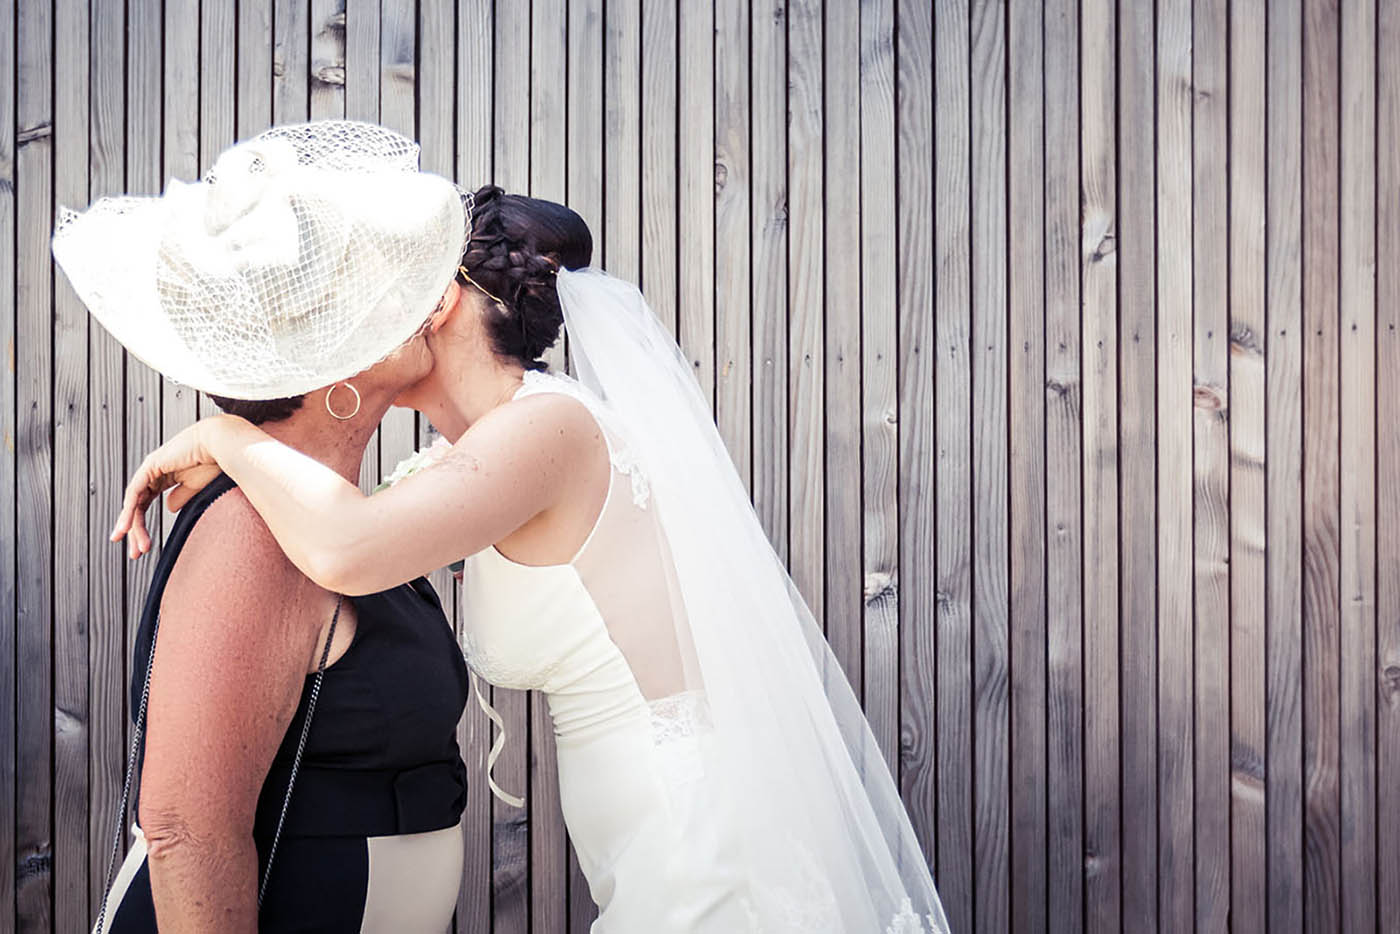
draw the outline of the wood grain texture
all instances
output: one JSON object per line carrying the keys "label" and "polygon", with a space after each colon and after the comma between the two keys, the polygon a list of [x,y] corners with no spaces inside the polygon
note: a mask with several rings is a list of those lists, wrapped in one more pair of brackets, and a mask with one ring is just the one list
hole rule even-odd
{"label": "wood grain texture", "polygon": [[[1400,575],[1393,572],[1400,564],[1400,160],[1388,158],[1377,160],[1376,289],[1376,424],[1377,632],[1376,645],[1377,709],[1376,716],[1377,762],[1376,768],[1377,918],[1400,918]],[[1377,56],[1377,153],[1400,152],[1400,60],[1395,56]],[[1377,49],[1394,48],[1400,41],[1400,0],[1381,0],[1377,12]]]}
{"label": "wood grain texture", "polygon": [[1343,930],[1377,930],[1376,895],[1376,603],[1376,229],[1376,23],[1374,2],[1343,2],[1340,11],[1340,167],[1338,295],[1339,384],[1338,523],[1339,729],[1337,733],[1339,800],[1338,829],[1340,902],[1339,923]]}
{"label": "wood grain texture", "polygon": [[[677,0],[643,0],[642,12],[641,189],[641,286],[655,314],[676,335],[678,290],[677,267],[678,260],[677,223],[678,200],[677,177],[678,113],[677,107],[678,17]],[[720,42],[716,54],[733,55],[728,42]],[[717,114],[717,134],[728,139],[730,134],[718,129],[724,123]],[[733,271],[735,275],[744,275],[748,265]],[[750,85],[746,79],[742,84],[746,91]],[[741,72],[747,76],[747,62]]]}
{"label": "wood grain texture", "polygon": [[[1193,94],[1192,7],[1190,0],[1164,0],[1156,9],[1156,115],[1155,254],[1156,490],[1157,711],[1156,742],[1158,848],[1157,857],[1157,922],[1161,931],[1190,930],[1194,917],[1194,773],[1193,634],[1193,373],[1193,284],[1202,280],[1194,275],[1193,236],[1192,123],[1194,99],[1204,89],[1198,83]],[[1133,362],[1154,364],[1149,355]],[[1152,235],[1145,227],[1136,229],[1142,237]],[[1150,299],[1141,308],[1150,313]],[[1151,213],[1150,201],[1141,207]]]}
{"label": "wood grain texture", "polygon": [[936,425],[934,383],[936,348],[934,340],[934,138],[933,9],[919,0],[900,0],[896,10],[896,157],[900,197],[897,202],[898,400],[898,489],[905,508],[899,512],[898,637],[900,669],[900,759],[897,774],[903,800],[949,910],[953,907],[952,886],[936,864],[941,823],[937,821],[939,752],[936,734],[939,608],[938,577],[930,568],[930,556],[936,555],[935,498]]}
{"label": "wood grain texture", "polygon": [[1304,931],[1340,930],[1340,830],[1337,725],[1340,715],[1339,690],[1339,391],[1338,352],[1339,294],[1339,219],[1336,202],[1340,183],[1339,97],[1339,16],[1335,3],[1305,0],[1303,10],[1302,166],[1302,571],[1304,851]]}
{"label": "wood grain texture", "polygon": [[1119,531],[1118,235],[1116,91],[1114,81],[1117,6],[1105,0],[1084,0],[1081,8],[1080,91],[1080,189],[1083,202],[1081,236],[1083,417],[1084,729],[1084,855],[1085,929],[1096,934],[1122,930],[1122,803],[1119,773],[1122,738],[1120,734]]}
{"label": "wood grain texture", "polygon": [[1266,340],[1267,548],[1267,737],[1268,925],[1270,930],[1301,930],[1303,926],[1302,777],[1302,621],[1301,574],[1302,294],[1300,257],[1302,246],[1302,12],[1300,2],[1273,3],[1268,16],[1266,215],[1267,336]]}
{"label": "wood grain texture", "polygon": [[52,550],[54,529],[52,431],[53,328],[51,274],[48,238],[52,213],[54,92],[52,79],[53,17],[49,3],[29,0],[18,9],[17,51],[15,292],[16,322],[14,368],[16,391],[14,450],[16,478],[16,695],[14,705],[17,781],[15,807],[15,911],[18,930],[47,931],[54,922],[54,795],[52,711],[54,698],[51,661],[53,646]]}
{"label": "wood grain texture", "polygon": [[[54,507],[53,548],[53,715],[53,921],[55,930],[83,930],[91,922],[88,902],[90,681],[88,641],[92,626],[88,596],[91,556],[88,528],[88,466],[86,454],[89,447],[88,388],[88,312],[65,278],[56,275],[53,296],[53,485]],[[90,81],[89,38],[89,11],[85,6],[56,4],[54,11],[55,47],[79,52],[71,66],[54,70],[54,196],[58,203],[81,207],[87,204],[89,185],[88,153]]]}
{"label": "wood grain texture", "polygon": [[971,85],[970,10],[966,1],[937,6],[933,19],[935,136],[934,141],[934,237],[935,379],[935,508],[936,616],[933,621],[937,646],[936,705],[937,870],[950,927],[962,931],[974,930],[974,818],[972,621],[971,354]]}
{"label": "wood grain texture", "polygon": [[715,8],[712,3],[682,0],[678,12],[678,67],[677,108],[679,127],[677,146],[677,225],[679,292],[677,327],[679,345],[690,361],[701,390],[713,408],[715,404],[715,343],[716,331],[715,280],[715,169],[716,161],[714,112],[715,100]]}
{"label": "wood grain texture", "polygon": [[1233,923],[1247,930],[1264,930],[1267,922],[1267,867],[1266,754],[1266,640],[1267,610],[1265,433],[1266,397],[1265,129],[1265,32],[1252,27],[1264,17],[1264,0],[1232,0],[1229,9],[1229,375],[1229,555],[1230,825],[1229,908]]}
{"label": "wood grain texture", "polygon": [[1224,0],[1197,0],[1192,8],[1191,113],[1193,136],[1191,307],[1194,469],[1193,473],[1193,542],[1189,549],[1194,590],[1194,641],[1184,647],[1192,652],[1194,752],[1193,782],[1194,860],[1180,867],[1194,876],[1191,917],[1198,932],[1226,931],[1230,922],[1230,719],[1220,714],[1230,709],[1230,424],[1232,404],[1229,368],[1229,264],[1228,5]]}
{"label": "wood grain texture", "polygon": [[749,13],[748,4],[729,0],[714,6],[714,261],[714,398],[716,422],[743,484],[751,491],[752,446],[753,310],[751,303],[750,111],[749,96],[750,78]]}
{"label": "wood grain texture", "polygon": [[1046,853],[1047,931],[1076,932],[1084,929],[1084,624],[1083,511],[1081,328],[1080,213],[1079,4],[1070,0],[1051,0],[1044,8],[1045,181],[1045,291],[1044,360],[1046,659]]}
{"label": "wood grain texture", "polygon": [[[18,639],[17,572],[18,563],[16,425],[17,380],[16,363],[17,317],[17,271],[13,263],[0,261],[0,338],[5,342],[4,369],[0,373],[0,437],[3,441],[3,454],[0,458],[0,696],[15,698],[17,690],[16,648]],[[17,239],[16,106],[18,52],[13,41],[0,42],[0,256],[14,256]],[[0,807],[0,916],[9,921],[14,905],[19,872],[16,857],[17,810],[12,807]],[[18,776],[16,754],[18,724],[14,716],[0,717],[0,801],[15,801]],[[0,1],[0,20],[13,23],[17,12],[15,0]]]}

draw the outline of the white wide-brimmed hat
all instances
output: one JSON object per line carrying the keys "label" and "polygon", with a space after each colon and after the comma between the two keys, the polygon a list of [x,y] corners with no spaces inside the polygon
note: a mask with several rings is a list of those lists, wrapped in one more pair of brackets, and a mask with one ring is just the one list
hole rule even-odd
{"label": "white wide-brimmed hat", "polygon": [[470,199],[447,179],[419,171],[417,144],[380,126],[346,121],[324,121],[274,128],[225,151],[201,182],[171,180],[160,197],[103,198],[81,213],[62,209],[53,240],[54,256],[95,318],[138,358],[176,381],[219,396],[252,400],[295,396],[351,377],[378,362],[414,335],[433,311],[455,273],[469,228]]}

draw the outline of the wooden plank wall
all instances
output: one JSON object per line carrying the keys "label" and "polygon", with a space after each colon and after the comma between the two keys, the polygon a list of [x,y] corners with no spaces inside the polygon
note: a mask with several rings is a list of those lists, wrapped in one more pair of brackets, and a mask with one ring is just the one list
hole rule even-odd
{"label": "wooden plank wall", "polygon": [[[209,405],[131,360],[87,315],[48,257],[54,209],[198,174],[230,143],[275,122],[342,116],[381,122],[422,140],[424,165],[473,186],[489,181],[574,205],[594,228],[599,263],[640,283],[691,359],[763,523],[825,627],[896,773],[956,931],[1393,931],[1400,915],[1400,59],[1400,0],[714,0],[0,0],[0,436],[0,931],[83,931],[99,899],[127,732],[127,655],[152,563],[126,564],[104,540],[128,468]],[[587,932],[592,905],[563,831],[546,711],[537,698],[496,691],[512,737],[496,776],[531,799],[517,812],[472,784],[458,932]],[[427,435],[421,419],[395,413],[367,452],[362,479],[368,485]],[[460,731],[477,775],[490,737],[474,707]]]}

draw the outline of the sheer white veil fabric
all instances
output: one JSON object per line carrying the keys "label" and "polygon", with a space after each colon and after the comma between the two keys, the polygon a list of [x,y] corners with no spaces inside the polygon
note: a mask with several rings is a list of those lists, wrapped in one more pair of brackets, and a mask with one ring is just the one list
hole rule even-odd
{"label": "sheer white veil fabric", "polygon": [[851,687],[764,531],[711,417],[689,363],[635,286],[598,270],[560,271],[557,284],[572,356],[580,382],[606,402],[650,485],[658,519],[671,552],[684,620],[695,655],[691,687],[705,691],[713,727],[701,779],[717,820],[732,820],[737,828],[737,870],[752,879],[754,898],[746,908],[755,930],[769,932],[822,931],[900,934],[949,930],[931,874],[888,768]]}

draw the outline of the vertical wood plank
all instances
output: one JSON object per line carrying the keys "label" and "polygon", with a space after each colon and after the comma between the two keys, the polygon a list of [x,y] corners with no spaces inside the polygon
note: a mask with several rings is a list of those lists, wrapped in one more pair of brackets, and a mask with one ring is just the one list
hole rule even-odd
{"label": "vertical wood plank", "polygon": [[1009,846],[1008,553],[1008,441],[1005,429],[1008,417],[1008,226],[1007,27],[1004,7],[993,0],[973,0],[971,24],[971,322],[969,358],[971,369],[973,752],[975,930],[1006,931],[1010,912]]}
{"label": "vertical wood plank", "polygon": [[[527,807],[522,810],[494,800],[493,860],[493,930],[499,934],[529,931],[531,873],[529,863],[528,828],[533,802],[528,800],[527,768],[529,699],[523,692],[492,689],[492,700],[504,720],[508,740],[494,773],[502,787],[527,796]],[[495,96],[493,110],[493,180],[510,193],[528,190],[530,157],[529,10],[525,4],[497,4],[495,8]]]}
{"label": "vertical wood plank", "polygon": [[1084,0],[1081,9],[1081,55],[1080,59],[1082,250],[1083,495],[1085,827],[1084,831],[1086,930],[1095,934],[1122,930],[1122,855],[1120,837],[1122,804],[1119,774],[1121,750],[1119,696],[1120,690],[1118,608],[1121,570],[1119,564],[1118,304],[1117,91],[1114,81],[1118,7],[1107,0]]}
{"label": "vertical wood plank", "polygon": [[1046,797],[1026,790],[1046,788],[1046,709],[1045,344],[1045,95],[1044,4],[1035,0],[1017,0],[1009,4],[1008,38],[1009,246],[1008,274],[1010,375],[1009,380],[1010,510],[1010,842],[1011,928],[1017,931],[1043,931],[1047,929]]}
{"label": "vertical wood plank", "polygon": [[[678,136],[679,228],[678,268],[679,282],[678,327],[680,345],[689,359],[701,388],[713,410],[715,387],[715,113],[714,4],[683,0],[679,7]],[[611,189],[604,194],[605,204],[613,200]]]}
{"label": "vertical wood plank", "polygon": [[1340,10],[1340,189],[1338,247],[1340,372],[1339,477],[1339,734],[1337,738],[1340,808],[1338,829],[1340,902],[1339,924],[1343,930],[1377,930],[1376,897],[1376,624],[1376,329],[1376,12],[1374,0],[1346,0]]}
{"label": "vertical wood plank", "polygon": [[1053,932],[1078,932],[1084,928],[1083,883],[1085,810],[1083,797],[1084,743],[1082,517],[1082,407],[1079,224],[1080,131],[1078,58],[1079,4],[1073,0],[1051,0],[1045,8],[1045,329],[1045,440],[1047,661],[1046,666],[1047,718],[1046,748],[1048,929]]}
{"label": "vertical wood plank", "polygon": [[782,560],[787,561],[788,491],[787,399],[788,367],[787,341],[788,275],[787,265],[789,220],[786,136],[787,108],[786,7],[782,4],[751,4],[750,96],[751,116],[751,188],[752,405],[753,440],[751,493],[763,528]]}
{"label": "vertical wood plank", "polygon": [[237,0],[237,62],[236,135],[239,140],[246,139],[269,127],[272,119],[272,95],[273,11],[272,0]]}
{"label": "vertical wood plank", "polygon": [[1268,13],[1266,254],[1267,258],[1266,423],[1267,463],[1267,717],[1268,923],[1270,931],[1303,929],[1302,775],[1301,517],[1302,473],[1300,456],[1302,429],[1301,365],[1302,133],[1302,33],[1301,2],[1272,3]]}
{"label": "vertical wood plank", "polygon": [[715,5],[714,96],[715,196],[714,200],[715,375],[715,414],[720,433],[746,487],[751,490],[752,434],[751,405],[752,353],[753,347],[751,293],[750,201],[749,12],[747,3],[726,0]]}
{"label": "vertical wood plank", "polygon": [[1267,913],[1267,819],[1265,795],[1266,713],[1265,701],[1267,580],[1265,556],[1266,500],[1266,370],[1265,158],[1266,154],[1265,31],[1255,27],[1265,16],[1264,0],[1231,0],[1229,11],[1229,295],[1230,591],[1230,917],[1236,928],[1264,931]]}
{"label": "vertical wood plank", "polygon": [[[568,846],[562,814],[553,725],[545,698],[536,694],[531,700],[529,782],[530,798],[531,931],[535,934],[564,934],[568,924]],[[565,0],[534,0],[531,5],[530,195],[562,203],[566,197],[565,128],[567,44]],[[561,370],[564,359],[562,339],[550,353],[550,367]]]}
{"label": "vertical wood plank", "polygon": [[862,421],[861,456],[863,479],[861,486],[863,561],[864,710],[892,775],[898,776],[899,728],[899,618],[898,465],[899,461],[898,384],[897,208],[893,180],[896,176],[894,0],[863,0],[860,11],[860,228],[861,310],[860,324]]}
{"label": "vertical wood plank", "polygon": [[1339,496],[1338,425],[1339,221],[1336,202],[1339,189],[1339,20],[1336,5],[1328,0],[1305,0],[1303,21],[1302,356],[1302,481],[1304,880],[1304,931],[1340,930],[1340,867],[1338,746],[1339,696]]}
{"label": "vertical wood plank", "polygon": [[1156,511],[1155,443],[1156,427],[1154,180],[1156,137],[1154,122],[1154,8],[1147,4],[1123,4],[1119,10],[1118,124],[1123,130],[1118,143],[1120,243],[1119,460],[1121,665],[1122,841],[1123,926],[1128,931],[1157,929],[1158,839],[1157,708],[1154,686],[1157,682]]}
{"label": "vertical wood plank", "polygon": [[[495,68],[493,10],[492,0],[475,0],[457,5],[455,40],[456,69],[455,106],[456,178],[462,187],[472,192],[491,179],[494,117],[491,98],[492,78]],[[456,914],[457,934],[487,934],[491,931],[492,865],[492,812],[494,799],[483,777],[491,738],[491,723],[476,703],[470,702],[458,727],[458,741],[469,775],[464,823],[464,869]],[[451,591],[459,610],[453,615],[458,635],[473,622],[460,606],[460,590],[455,583]],[[348,42],[351,68],[354,74],[354,42]],[[353,84],[346,88],[348,110]]]}
{"label": "vertical wood plank", "polygon": [[[1190,0],[1162,0],[1156,10],[1156,201],[1155,220],[1156,480],[1157,721],[1155,727],[1158,804],[1158,923],[1164,931],[1190,930],[1194,914],[1193,720],[1192,399],[1192,292],[1193,286],[1192,215],[1192,5]],[[1153,231],[1144,226],[1136,230],[1151,251]],[[1149,345],[1139,363],[1152,367]],[[1150,277],[1153,263],[1149,258],[1140,272]],[[1152,200],[1145,200],[1141,208],[1152,214]],[[1150,297],[1142,311],[1150,313]]]}
{"label": "vertical wood plank", "polygon": [[825,310],[814,309],[822,318],[823,349],[821,409],[824,416],[823,475],[826,479],[822,505],[824,544],[824,618],[827,640],[858,697],[862,696],[862,556],[856,544],[861,537],[861,475],[862,313],[862,216],[860,196],[862,127],[860,86],[861,14],[859,3],[825,4],[822,28],[823,66],[820,70],[824,164],[821,213]]}
{"label": "vertical wood plank", "polygon": [[[17,588],[18,563],[16,410],[17,394],[16,354],[18,301],[14,258],[17,235],[17,157],[15,92],[17,84],[17,50],[13,35],[0,42],[0,258],[0,322],[0,337],[5,343],[4,369],[0,373],[0,439],[4,439],[0,457],[0,696],[14,700],[17,696],[16,650],[18,641]],[[0,918],[7,924],[16,923],[17,852],[17,815],[15,807],[17,784],[16,746],[18,723],[15,715],[0,716],[0,802],[8,803],[0,808]],[[15,23],[15,0],[0,0],[0,22]]]}
{"label": "vertical wood plank", "polygon": [[609,0],[606,5],[604,36],[604,214],[601,243],[602,264],[613,274],[628,281],[640,282],[640,103],[642,94],[640,57],[641,23],[640,0]]}
{"label": "vertical wood plank", "polygon": [[51,770],[53,690],[51,672],[53,641],[52,565],[53,507],[51,379],[52,373],[51,263],[47,244],[53,213],[53,119],[52,50],[54,21],[48,0],[26,0],[19,8],[16,136],[17,223],[16,228],[16,414],[15,437],[17,488],[16,652],[17,692],[14,713],[17,725],[16,854],[15,906],[18,930],[48,931],[53,923],[53,774]]}
{"label": "vertical wood plank", "polygon": [[678,21],[677,0],[642,0],[641,193],[641,286],[655,314],[676,334],[678,290],[677,269],[677,154],[678,122],[677,95]]}
{"label": "vertical wood plank", "polygon": [[934,247],[935,315],[936,493],[937,665],[936,732],[937,754],[937,865],[948,921],[953,930],[974,931],[974,809],[972,647],[971,376],[971,273],[972,265],[971,188],[971,25],[969,4],[961,0],[937,7],[934,16]]}
{"label": "vertical wood plank", "polygon": [[310,3],[305,0],[274,0],[273,22],[272,75],[272,108],[274,124],[303,122],[308,119],[310,99]]}
{"label": "vertical wood plank", "polygon": [[[160,117],[162,133],[161,191],[167,179],[193,180],[199,177],[200,141],[200,54],[201,28],[197,5],[193,10],[178,4],[164,4],[163,67],[163,107]],[[194,422],[198,414],[198,390],[161,377],[162,440],[167,439]],[[162,533],[167,536],[173,526],[173,521],[162,523]]]}
{"label": "vertical wood plank", "polygon": [[[790,573],[819,623],[824,624],[824,447],[823,418],[825,286],[822,141],[823,137],[823,4],[815,0],[799,0],[788,4],[788,112],[789,256],[788,352],[789,524],[787,531]],[[682,49],[688,44],[683,31]],[[682,154],[688,144],[682,138]]]}
{"label": "vertical wood plank", "polygon": [[[934,42],[932,6],[917,0],[899,0],[896,10],[896,109],[897,247],[896,266],[898,341],[898,528],[899,568],[897,589],[900,663],[900,760],[897,772],[902,798],[926,857],[933,862],[938,852],[938,749],[936,739],[939,599],[937,574],[928,572],[931,559],[936,559],[935,397],[934,270],[935,255],[934,200]],[[936,868],[935,879],[947,912],[958,900],[950,878]]]}
{"label": "vertical wood plank", "polygon": [[[603,54],[604,0],[569,0],[567,108],[568,112],[567,203],[587,221],[595,240],[595,264],[602,261],[598,247],[603,229]],[[585,879],[571,849],[569,861],[569,929],[572,934],[586,934],[596,914]]]}
{"label": "vertical wood plank", "polygon": [[[312,0],[310,18],[309,105],[309,120],[342,119],[346,111],[346,37],[347,17],[346,0]],[[445,63],[447,67],[443,75],[434,75],[434,79],[440,82],[445,80],[450,88],[454,74],[450,57]],[[455,32],[449,28],[446,33],[434,35],[438,41],[455,43]],[[447,125],[434,127],[450,137],[453,126],[449,111]],[[425,17],[434,8],[429,7],[424,10]]]}
{"label": "vertical wood plank", "polygon": [[[1393,572],[1400,564],[1400,161],[1390,156],[1377,159],[1376,193],[1377,219],[1376,425],[1377,429],[1377,610],[1376,669],[1378,689],[1377,714],[1376,814],[1378,918],[1400,918],[1400,575]],[[1400,58],[1392,55],[1377,55],[1377,155],[1400,152]],[[1400,45],[1400,0],[1380,0],[1377,16],[1377,49],[1392,49]]]}
{"label": "vertical wood plank", "polygon": [[1194,867],[1194,923],[1201,932],[1226,931],[1229,925],[1230,849],[1230,722],[1221,712],[1229,710],[1230,612],[1230,422],[1232,407],[1229,378],[1229,303],[1228,74],[1228,12],[1226,0],[1196,0],[1191,13],[1191,79],[1193,239],[1191,249],[1193,327],[1194,541],[1195,632],[1194,647],[1194,769],[1190,789],[1194,790]]}
{"label": "vertical wood plank", "polygon": [[[88,527],[88,313],[65,277],[55,276],[53,315],[53,442],[54,530],[53,587],[54,639],[52,716],[54,787],[54,930],[83,930],[92,921],[88,909],[89,699],[88,636],[90,629],[88,594],[90,563]],[[54,72],[54,193],[57,203],[81,209],[88,200],[89,104],[89,10],[84,4],[55,4],[54,39],[57,48],[77,52]]]}
{"label": "vertical wood plank", "polygon": [[[107,541],[109,527],[120,507],[124,483],[124,349],[105,329],[90,323],[87,330],[89,369],[87,389],[89,428],[87,465],[90,484],[88,494],[88,642],[89,686],[88,915],[101,898],[113,834],[119,824],[117,812],[125,765],[126,677],[124,590],[124,549]],[[125,188],[125,25],[122,5],[101,3],[93,8],[90,26],[89,193],[93,198],[120,194]]]}

